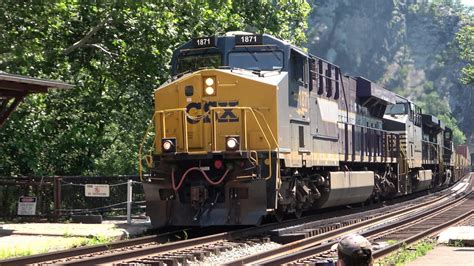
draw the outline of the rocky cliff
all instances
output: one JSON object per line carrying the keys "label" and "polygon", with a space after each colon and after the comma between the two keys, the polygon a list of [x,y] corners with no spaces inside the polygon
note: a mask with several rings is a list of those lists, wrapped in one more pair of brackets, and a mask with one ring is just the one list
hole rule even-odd
{"label": "rocky cliff", "polygon": [[[308,50],[312,53],[336,63],[348,74],[362,76],[378,82],[387,88],[413,100],[421,106],[424,112],[437,115],[449,125],[456,128],[456,123],[466,135],[470,136],[474,129],[474,111],[472,89],[462,84],[459,80],[462,63],[459,59],[455,39],[456,33],[461,27],[469,22],[469,18],[463,6],[457,1],[375,0],[354,1],[350,0],[314,0],[310,3],[313,10],[309,19],[308,42]],[[461,131],[456,130],[455,135],[457,143],[462,142],[464,137]]]}

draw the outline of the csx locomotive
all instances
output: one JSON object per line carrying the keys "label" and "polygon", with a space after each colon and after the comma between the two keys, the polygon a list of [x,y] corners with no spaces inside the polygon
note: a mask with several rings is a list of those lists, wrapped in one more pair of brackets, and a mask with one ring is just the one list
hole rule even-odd
{"label": "csx locomotive", "polygon": [[155,134],[152,152],[146,159],[150,172],[143,185],[146,197],[147,213],[155,227],[170,225],[202,226],[221,225],[257,225],[266,215],[273,215],[279,219],[290,214],[298,217],[306,210],[358,203],[394,197],[432,188],[446,186],[465,173],[470,162],[454,158],[452,131],[434,116],[426,114],[412,102],[362,77],[343,76],[339,67],[272,36],[232,31],[224,36],[196,38],[175,49],[172,59],[172,78],[154,92],[155,108],[153,119]]}

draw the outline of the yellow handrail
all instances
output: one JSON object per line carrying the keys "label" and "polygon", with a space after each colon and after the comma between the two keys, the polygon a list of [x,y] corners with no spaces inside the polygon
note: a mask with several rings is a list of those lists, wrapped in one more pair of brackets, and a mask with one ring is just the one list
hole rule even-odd
{"label": "yellow handrail", "polygon": [[[264,179],[266,180],[270,179],[272,175],[272,166],[271,149],[271,145],[257,117],[252,107],[232,107],[232,109],[243,110],[244,110],[244,113],[249,110],[252,115],[263,136],[268,147],[269,171],[269,175]],[[217,150],[216,143],[216,135],[217,127],[215,121],[215,110],[222,110],[229,109],[229,107],[212,107],[210,108],[211,118],[212,136],[213,140],[212,142],[214,146],[213,151]],[[270,133],[271,133],[274,139],[275,139],[266,120],[265,119],[265,123],[266,123]],[[247,139],[247,132],[243,132],[244,138]],[[244,122],[246,123],[246,118]],[[245,129],[247,128],[245,125]]]}
{"label": "yellow handrail", "polygon": [[265,117],[262,112],[258,111],[260,110],[255,109],[254,111],[258,113],[263,119],[272,138],[275,144],[275,145],[279,151],[279,146],[278,142],[275,137],[271,129],[270,128],[268,123]]}
{"label": "yellow handrail", "polygon": [[[143,177],[142,173],[143,169],[142,162],[142,152],[143,146],[146,140],[148,133],[152,127],[156,113],[155,111],[150,121],[141,143],[140,143],[139,147],[139,151],[138,155],[139,159],[139,176],[141,181],[143,181]],[[156,138],[155,136],[153,143],[155,143]]]}

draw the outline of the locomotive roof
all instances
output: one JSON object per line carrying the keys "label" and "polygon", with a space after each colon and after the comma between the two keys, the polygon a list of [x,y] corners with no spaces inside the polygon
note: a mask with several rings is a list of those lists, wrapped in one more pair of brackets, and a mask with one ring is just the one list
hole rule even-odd
{"label": "locomotive roof", "polygon": [[[172,60],[172,70],[173,74],[177,74],[177,60],[179,56],[184,55],[198,53],[204,54],[219,53],[223,55],[222,66],[228,66],[228,53],[238,51],[247,52],[250,50],[258,49],[262,51],[282,51],[285,55],[285,61],[287,61],[290,55],[290,51],[296,52],[306,57],[317,58],[317,57],[306,52],[300,48],[291,44],[287,41],[279,39],[269,34],[257,34],[239,31],[233,31],[220,36],[207,36],[194,38],[184,43],[174,50]],[[281,71],[288,71],[288,64],[285,63]]]}
{"label": "locomotive roof", "polygon": [[363,77],[355,77],[357,84],[357,96],[367,100],[374,99],[379,102],[385,105],[394,104],[396,103],[396,94],[369,80]]}
{"label": "locomotive roof", "polygon": [[430,114],[422,114],[422,120],[423,124],[429,127],[444,129],[445,129],[445,127],[444,123],[435,116]]}
{"label": "locomotive roof", "polygon": [[[268,34],[258,34],[240,31],[232,31],[220,36],[210,36],[200,37],[194,38],[186,42],[178,47],[174,52],[180,52],[184,50],[195,49],[201,49],[218,48],[222,47],[227,46],[228,49],[237,46],[270,46],[274,45],[280,48],[285,47],[290,47],[297,50],[303,54],[308,55],[303,51],[297,47],[284,40],[280,39]],[[246,44],[241,42],[236,41],[236,37],[240,36],[256,36],[255,41],[250,41]],[[207,44],[199,45],[195,41],[206,38],[211,38],[211,43]]]}

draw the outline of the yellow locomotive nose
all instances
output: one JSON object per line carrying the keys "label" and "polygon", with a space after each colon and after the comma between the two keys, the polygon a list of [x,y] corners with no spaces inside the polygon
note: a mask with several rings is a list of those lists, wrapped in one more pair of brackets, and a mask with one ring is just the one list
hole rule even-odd
{"label": "yellow locomotive nose", "polygon": [[235,74],[229,70],[202,70],[182,77],[178,80],[167,84],[155,91],[155,123],[157,139],[155,149],[158,154],[166,153],[161,144],[163,139],[172,138],[176,139],[175,153],[197,153],[251,150],[273,150],[277,147],[276,140],[276,98],[277,86],[253,79],[247,76]]}

